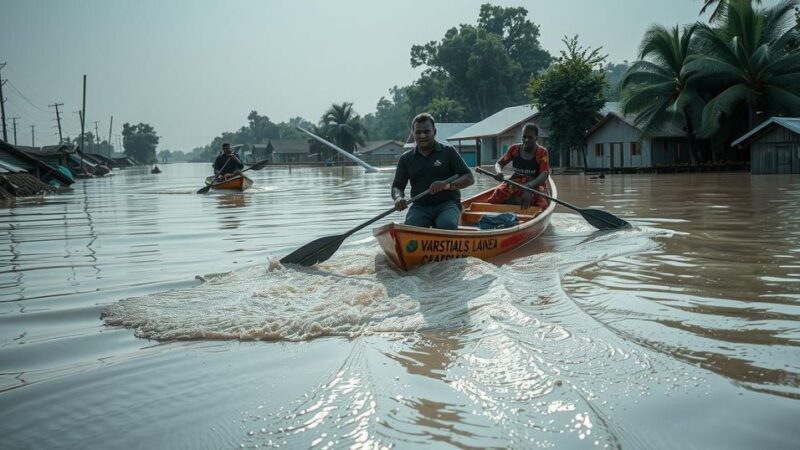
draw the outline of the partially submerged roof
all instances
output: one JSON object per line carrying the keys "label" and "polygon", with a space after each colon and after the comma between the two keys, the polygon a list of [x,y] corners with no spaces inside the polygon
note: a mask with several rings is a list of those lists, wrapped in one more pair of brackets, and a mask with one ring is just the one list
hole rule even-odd
{"label": "partially submerged roof", "polygon": [[745,134],[731,143],[731,147],[749,145],[751,141],[759,137],[765,133],[778,126],[782,127],[796,134],[800,135],[800,118],[794,117],[772,117],[749,131],[749,132]]}
{"label": "partially submerged roof", "polygon": [[26,169],[18,166],[10,162],[4,161],[0,158],[0,173],[27,173]]}
{"label": "partially submerged roof", "polygon": [[358,146],[356,150],[361,154],[370,153],[392,144],[402,147],[403,143],[399,141],[391,140],[384,140],[380,141],[366,141],[364,147]]}
{"label": "partially submerged roof", "polygon": [[300,139],[298,140],[269,140],[273,148],[275,153],[285,154],[296,153],[308,153],[310,148],[309,144],[307,140]]}
{"label": "partially submerged roof", "polygon": [[21,169],[28,172],[37,172],[43,179],[50,177],[57,179],[62,185],[66,186],[71,185],[73,181],[58,171],[58,169],[48,164],[40,159],[5,142],[0,141],[0,159],[4,164],[5,168],[11,172]]}
{"label": "partially submerged roof", "polygon": [[467,128],[450,136],[445,136],[448,141],[453,141],[497,136],[502,135],[511,129],[531,119],[538,114],[537,109],[531,105],[527,104],[506,108]]}

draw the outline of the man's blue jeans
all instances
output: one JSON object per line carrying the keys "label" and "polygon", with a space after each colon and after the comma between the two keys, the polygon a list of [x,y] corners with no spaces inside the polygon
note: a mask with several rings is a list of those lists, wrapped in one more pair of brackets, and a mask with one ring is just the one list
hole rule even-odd
{"label": "man's blue jeans", "polygon": [[409,209],[405,219],[405,224],[424,228],[433,227],[439,229],[445,229],[454,230],[458,229],[460,220],[461,208],[460,202],[454,201],[448,201],[432,206],[424,206],[416,204],[412,204]]}

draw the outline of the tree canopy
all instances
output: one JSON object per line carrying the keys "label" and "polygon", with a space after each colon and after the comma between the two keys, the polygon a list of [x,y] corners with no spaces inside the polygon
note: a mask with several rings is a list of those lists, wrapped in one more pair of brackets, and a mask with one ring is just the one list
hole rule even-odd
{"label": "tree canopy", "polygon": [[583,148],[585,165],[585,146],[581,146],[585,132],[597,121],[597,114],[606,102],[604,94],[606,86],[605,74],[600,71],[606,56],[600,54],[600,49],[581,48],[578,43],[578,36],[562,39],[566,47],[566,51],[562,50],[561,55],[543,74],[532,81],[528,91],[531,101],[549,122],[551,145],[558,153],[579,147]]}
{"label": "tree canopy", "polygon": [[353,104],[350,102],[344,102],[340,104],[334,104],[325,112],[320,120],[320,127],[325,137],[330,137],[340,148],[351,153],[355,150],[357,144],[363,146],[368,135],[366,130],[361,122],[361,118],[353,109]]}
{"label": "tree canopy", "polygon": [[159,141],[159,137],[151,125],[143,123],[133,125],[125,123],[122,130],[124,154],[143,164],[151,164],[156,162],[156,154],[155,150]]}
{"label": "tree canopy", "polygon": [[478,121],[510,105],[526,102],[525,90],[532,77],[548,66],[551,60],[549,53],[542,49],[539,42],[539,27],[527,19],[527,11],[524,7],[508,8],[484,4],[481,8],[478,23],[474,25],[465,24],[449,29],[441,41],[432,41],[422,45],[414,45],[411,50],[411,67],[427,66],[426,70],[415,85],[419,94],[414,99],[417,107],[430,105],[436,98],[449,98],[464,106],[466,120]]}

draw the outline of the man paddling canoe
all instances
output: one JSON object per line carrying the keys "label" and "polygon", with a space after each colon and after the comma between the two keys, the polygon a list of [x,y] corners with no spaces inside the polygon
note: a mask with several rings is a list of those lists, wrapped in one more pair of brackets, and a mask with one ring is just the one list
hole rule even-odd
{"label": "man paddling canoe", "polygon": [[[404,193],[407,183],[411,182],[411,195],[414,196],[430,188],[430,193],[414,202],[407,213],[405,224],[419,227],[445,229],[458,229],[461,211],[460,190],[474,184],[474,177],[461,156],[453,147],[441,144],[435,140],[436,131],[434,118],[429,113],[421,113],[412,120],[413,135],[416,144],[415,148],[403,154],[399,159],[391,192],[397,212],[408,208]],[[461,175],[452,182],[442,181],[453,175]]]}

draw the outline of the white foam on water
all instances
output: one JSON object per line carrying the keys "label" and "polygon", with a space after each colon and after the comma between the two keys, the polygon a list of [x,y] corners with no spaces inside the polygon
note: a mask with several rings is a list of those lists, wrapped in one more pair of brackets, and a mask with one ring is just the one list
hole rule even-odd
{"label": "white foam on water", "polygon": [[[372,238],[354,247],[343,248],[331,259],[314,267],[284,266],[274,259],[263,265],[212,277],[200,278],[204,283],[193,287],[122,300],[108,307],[102,314],[106,324],[133,328],[139,337],[160,340],[234,339],[245,340],[279,340],[300,341],[325,336],[351,337],[368,334],[460,327],[495,321],[494,316],[527,319],[516,312],[516,303],[528,301],[531,283],[536,283],[538,295],[551,297],[560,292],[559,272],[617,255],[640,251],[655,244],[636,230],[637,239],[619,235],[625,232],[596,235],[567,249],[524,257],[502,267],[473,258],[462,259],[427,265],[410,272],[399,272],[392,268]],[[563,226],[572,232],[584,229],[571,217],[565,217]]]}

